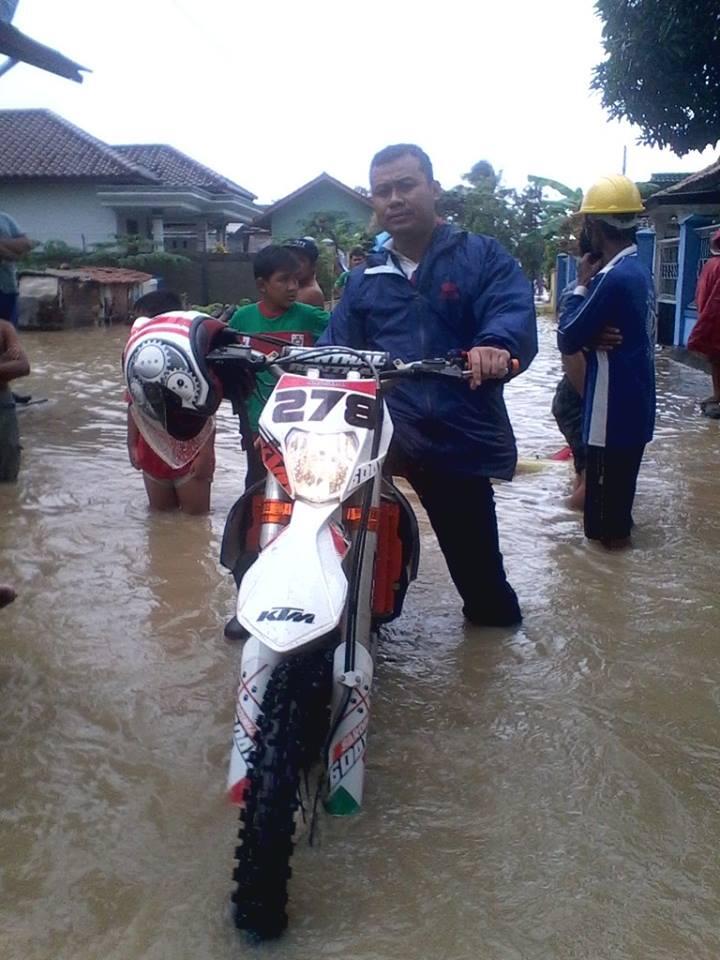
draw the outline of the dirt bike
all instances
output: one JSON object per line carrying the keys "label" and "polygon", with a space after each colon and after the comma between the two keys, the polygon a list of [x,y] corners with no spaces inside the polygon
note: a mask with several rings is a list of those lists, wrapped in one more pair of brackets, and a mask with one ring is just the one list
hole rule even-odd
{"label": "dirt bike", "polygon": [[[243,646],[228,784],[231,799],[240,805],[240,844],[236,850],[234,906],[236,925],[260,940],[277,936],[287,927],[287,888],[298,808],[312,820],[320,794],[330,815],[348,815],[361,809],[377,627],[399,615],[408,585],[416,576],[419,553],[418,528],[410,503],[382,472],[393,430],[383,393],[396,380],[427,376],[464,378],[464,357],[392,363],[388,354],[335,347],[309,348],[285,347],[279,355],[269,357],[248,347],[230,343],[209,353],[208,362],[229,391],[236,380],[269,368],[279,377],[260,418],[259,435],[267,476],[240,499],[229,514],[223,540],[222,563],[233,571],[239,584],[236,617],[249,635]],[[307,773],[320,758],[325,772],[312,798]]]}

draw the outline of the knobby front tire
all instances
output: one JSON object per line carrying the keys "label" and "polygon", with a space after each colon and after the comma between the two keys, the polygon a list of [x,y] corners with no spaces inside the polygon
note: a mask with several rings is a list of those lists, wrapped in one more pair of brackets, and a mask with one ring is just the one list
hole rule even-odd
{"label": "knobby front tire", "polygon": [[307,658],[289,659],[275,667],[264,695],[255,748],[250,758],[244,807],[240,811],[239,845],[236,849],[237,864],[233,876],[237,886],[232,896],[237,927],[248,932],[254,939],[270,939],[280,936],[287,926],[288,881],[291,875],[290,860],[302,777],[317,759],[327,734],[331,661],[327,651]]}

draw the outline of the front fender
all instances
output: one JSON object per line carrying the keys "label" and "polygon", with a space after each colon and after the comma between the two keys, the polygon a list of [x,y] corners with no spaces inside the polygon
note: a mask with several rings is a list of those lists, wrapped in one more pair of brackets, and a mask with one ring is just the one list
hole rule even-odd
{"label": "front fender", "polygon": [[329,523],[337,504],[313,505],[296,500],[290,525],[266,547],[244,576],[238,596],[237,619],[247,630],[274,651],[287,653],[320,637],[334,629],[339,622],[346,602],[348,583]]}

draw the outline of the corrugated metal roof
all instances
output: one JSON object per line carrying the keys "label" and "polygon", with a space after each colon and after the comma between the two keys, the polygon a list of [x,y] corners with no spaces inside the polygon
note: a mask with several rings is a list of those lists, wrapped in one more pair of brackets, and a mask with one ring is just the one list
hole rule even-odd
{"label": "corrugated metal roof", "polygon": [[38,68],[80,83],[84,80],[81,71],[89,72],[87,68],[73,61],[56,50],[38,42],[15,28],[6,20],[0,19],[0,52],[15,61],[23,62]]}
{"label": "corrugated metal roof", "polygon": [[694,193],[716,189],[720,186],[720,156],[716,161],[702,170],[692,174],[669,187],[654,194],[650,199],[655,200],[662,197],[671,197],[680,193]]}
{"label": "corrugated metal roof", "polygon": [[57,269],[49,268],[41,270],[23,269],[19,271],[19,275],[40,276],[52,276],[60,279],[75,280],[83,282],[95,282],[101,284],[122,284],[135,285],[147,282],[152,279],[152,275],[139,271],[123,268],[87,266],[66,269]]}

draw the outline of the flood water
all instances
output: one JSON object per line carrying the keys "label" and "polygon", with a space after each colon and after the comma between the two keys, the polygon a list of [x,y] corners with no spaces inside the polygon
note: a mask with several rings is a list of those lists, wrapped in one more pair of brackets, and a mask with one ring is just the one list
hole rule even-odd
{"label": "flood water", "polygon": [[[222,640],[222,626],[234,605],[232,581],[217,564],[224,517],[242,485],[243,461],[229,412],[221,417],[211,517],[149,516],[140,477],[127,463],[119,360],[126,329],[25,335],[34,373],[19,388],[50,400],[20,412],[25,455],[20,483],[0,488],[0,579],[14,583],[20,599],[0,613],[0,959],[7,960],[228,960],[232,958],[395,960],[716,960],[720,955],[720,628],[717,615],[719,535],[720,424],[697,416],[696,400],[708,392],[707,377],[661,356],[658,360],[659,428],[640,473],[634,550],[609,554],[583,540],[580,518],[562,504],[572,480],[568,464],[547,464],[497,488],[501,537],[509,574],[523,604],[525,623],[514,631],[466,628],[440,556],[423,518],[423,560],[403,617],[387,631],[376,675],[365,810],[357,819],[322,820],[320,847],[300,844],[294,858],[289,931],[281,941],[253,949],[235,930],[228,911],[236,812],[225,804],[224,789],[239,651]],[[559,367],[550,326],[542,322],[542,356],[507,392],[522,458],[545,457],[563,444],[548,409]]]}

